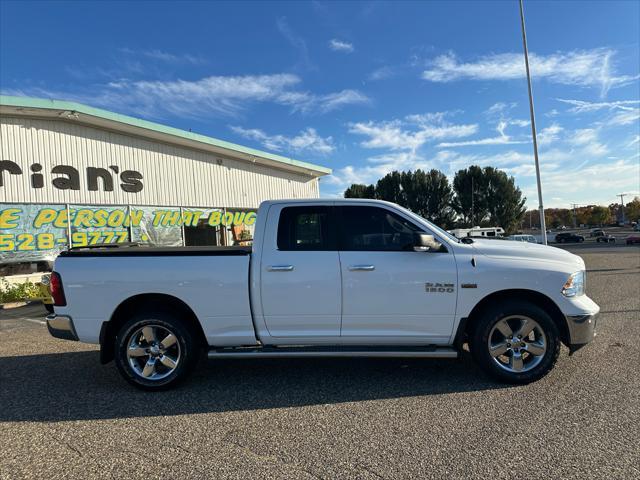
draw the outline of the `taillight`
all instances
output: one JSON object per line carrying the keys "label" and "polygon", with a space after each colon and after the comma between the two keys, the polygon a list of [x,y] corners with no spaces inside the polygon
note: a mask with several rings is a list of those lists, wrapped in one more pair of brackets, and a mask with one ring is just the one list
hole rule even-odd
{"label": "taillight", "polygon": [[62,282],[60,275],[56,272],[52,272],[50,279],[50,291],[54,302],[54,306],[66,306],[66,299],[64,293]]}

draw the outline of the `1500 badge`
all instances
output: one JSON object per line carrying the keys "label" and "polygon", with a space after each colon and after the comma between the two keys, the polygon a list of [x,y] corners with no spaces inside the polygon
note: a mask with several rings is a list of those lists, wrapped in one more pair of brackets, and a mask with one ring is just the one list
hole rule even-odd
{"label": "1500 badge", "polygon": [[428,293],[453,293],[455,289],[454,288],[454,284],[450,283],[434,283],[426,282],[425,285],[425,291]]}

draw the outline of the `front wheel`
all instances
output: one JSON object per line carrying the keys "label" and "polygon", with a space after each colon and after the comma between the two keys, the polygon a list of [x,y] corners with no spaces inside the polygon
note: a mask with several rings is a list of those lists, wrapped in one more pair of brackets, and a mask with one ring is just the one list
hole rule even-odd
{"label": "front wheel", "polygon": [[139,388],[147,390],[164,390],[174,386],[187,377],[194,367],[198,357],[198,348],[197,343],[189,330],[180,320],[178,316],[162,312],[145,314],[137,314],[122,326],[115,339],[115,359],[118,370],[127,381]]}
{"label": "front wheel", "polygon": [[475,360],[485,372],[497,379],[508,383],[525,384],[538,380],[547,374],[556,363],[560,350],[560,341],[558,328],[550,316],[541,308],[533,304],[522,302],[506,302],[486,310],[478,321],[470,337],[470,348]]}

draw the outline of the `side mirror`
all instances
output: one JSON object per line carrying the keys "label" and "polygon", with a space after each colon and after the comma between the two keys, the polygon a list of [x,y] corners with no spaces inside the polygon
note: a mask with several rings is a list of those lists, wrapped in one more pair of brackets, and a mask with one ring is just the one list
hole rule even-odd
{"label": "side mirror", "polygon": [[442,251],[443,245],[435,240],[434,236],[423,232],[416,232],[414,235],[414,241],[413,250],[419,252],[435,252]]}

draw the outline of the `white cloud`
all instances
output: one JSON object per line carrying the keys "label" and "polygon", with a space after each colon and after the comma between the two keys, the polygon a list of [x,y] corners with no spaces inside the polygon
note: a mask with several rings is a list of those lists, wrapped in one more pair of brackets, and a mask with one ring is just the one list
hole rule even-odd
{"label": "white cloud", "polygon": [[555,100],[574,106],[568,110],[571,113],[580,113],[597,111],[602,109],[630,111],[634,109],[633,105],[640,104],[640,100],[630,100],[606,102],[590,102],[572,99],[564,99],[558,98]]}
{"label": "white cloud", "polygon": [[572,137],[568,140],[572,144],[578,146],[586,145],[590,143],[596,142],[598,138],[598,133],[596,129],[590,128],[585,129],[581,129],[575,130]]}
{"label": "white cloud", "polygon": [[[640,78],[640,76],[618,75],[612,61],[615,51],[610,49],[600,48],[589,50],[579,50],[568,52],[559,52],[548,55],[529,54],[532,78],[545,78],[550,81],[556,83],[589,87],[599,87],[602,97],[612,88],[622,86]],[[487,55],[470,62],[461,62],[454,53],[448,53],[437,57],[430,62],[429,68],[422,73],[422,79],[434,82],[448,82],[461,79],[484,80],[507,80],[524,78],[526,74],[522,53],[508,53]]]}
{"label": "white cloud", "polygon": [[356,90],[347,89],[342,91],[321,96],[316,97],[315,104],[321,112],[327,112],[335,110],[347,105],[356,105],[369,104],[371,101],[367,96]]}
{"label": "white cloud", "polygon": [[186,54],[175,54],[156,49],[148,50],[136,50],[124,47],[120,49],[120,52],[129,55],[146,57],[154,60],[172,64],[187,64],[200,65],[206,63],[206,59],[198,55]]}
{"label": "white cloud", "polygon": [[572,136],[568,140],[569,144],[577,147],[581,147],[581,155],[589,157],[602,157],[608,153],[608,148],[599,142],[599,133],[598,129],[592,128],[587,128],[585,129],[578,129],[574,131]]}
{"label": "white cloud", "polygon": [[348,165],[342,168],[335,170],[333,174],[322,180],[336,188],[343,189],[354,183],[363,184],[367,184],[374,183],[385,175],[395,170],[401,171],[431,168],[431,163],[426,161],[424,157],[412,151],[399,151],[375,156],[368,159],[368,163],[361,167],[356,167],[352,165]]}
{"label": "white cloud", "polygon": [[[564,204],[551,204],[547,206],[568,206],[569,202],[607,204],[614,200],[615,194],[624,191],[637,189],[637,180],[640,176],[640,163],[632,160],[620,160],[615,162],[595,163],[588,165],[582,165],[577,168],[567,168],[551,172],[544,172],[542,179],[543,192],[546,198],[560,197],[568,199]],[[535,182],[522,190],[531,199],[537,195]]]}
{"label": "white cloud", "polygon": [[538,132],[537,136],[538,144],[541,145],[548,145],[558,140],[559,136],[563,129],[559,124],[554,123],[548,127],[544,128]]}
{"label": "white cloud", "polygon": [[4,93],[71,100],[112,109],[130,111],[153,117],[161,117],[167,113],[188,118],[216,115],[235,116],[253,102],[267,102],[290,107],[295,111],[324,113],[350,105],[362,105],[370,102],[369,98],[357,90],[346,90],[324,94],[317,94],[297,89],[302,81],[297,75],[285,73],[267,75],[219,76],[206,77],[198,80],[142,81],[123,80],[91,86],[80,92],[51,91],[39,88],[18,91],[4,90]]}
{"label": "white cloud", "polygon": [[635,145],[640,144],[640,135],[635,135],[629,143],[627,144],[627,148],[632,147]]}
{"label": "white cloud", "polygon": [[484,113],[489,116],[503,115],[510,110],[517,106],[517,102],[511,102],[507,103],[503,102],[497,102],[487,109]]}
{"label": "white cloud", "polygon": [[348,42],[335,39],[330,39],[329,46],[332,50],[341,52],[350,53],[354,52],[354,45]]}
{"label": "white cloud", "polygon": [[503,145],[527,143],[526,141],[518,140],[514,140],[504,132],[510,123],[508,120],[500,120],[496,126],[496,130],[499,134],[499,136],[480,139],[455,142],[442,142],[437,145],[438,148],[447,148],[469,146]]}
{"label": "white cloud", "polygon": [[398,73],[396,68],[389,66],[384,66],[379,68],[378,68],[369,74],[367,78],[372,81],[376,81],[383,80],[394,77]]}
{"label": "white cloud", "polygon": [[616,126],[631,125],[629,124],[637,123],[640,119],[640,108],[638,108],[628,111],[622,111],[615,114],[609,121],[609,125]]}
{"label": "white cloud", "polygon": [[288,23],[285,17],[282,17],[277,20],[276,25],[279,31],[291,46],[298,52],[299,58],[299,65],[309,70],[313,70],[316,68],[310,58],[306,41],[300,36],[295,33]]}
{"label": "white cloud", "polygon": [[331,136],[324,138],[318,135],[315,129],[309,127],[301,131],[297,136],[289,137],[282,135],[270,135],[259,129],[247,129],[237,126],[230,126],[231,130],[242,137],[260,142],[266,148],[275,151],[309,152],[319,154],[329,154],[336,150]]}
{"label": "white cloud", "polygon": [[613,113],[601,121],[602,124],[608,126],[621,126],[633,124],[640,120],[640,107],[635,106],[640,104],[640,100],[629,100],[606,102],[590,102],[579,100],[558,98],[557,100],[573,106],[567,112],[577,114],[594,112],[602,110],[607,110]]}
{"label": "white cloud", "polygon": [[403,120],[397,120],[382,122],[363,122],[350,124],[350,133],[365,136],[369,138],[360,144],[365,148],[387,148],[391,150],[406,150],[415,151],[429,141],[445,138],[458,138],[468,136],[477,132],[478,126],[474,124],[455,125],[444,121],[445,112],[428,114],[410,115]]}

